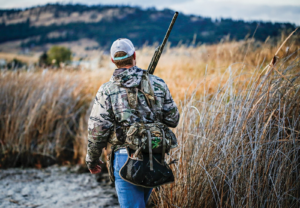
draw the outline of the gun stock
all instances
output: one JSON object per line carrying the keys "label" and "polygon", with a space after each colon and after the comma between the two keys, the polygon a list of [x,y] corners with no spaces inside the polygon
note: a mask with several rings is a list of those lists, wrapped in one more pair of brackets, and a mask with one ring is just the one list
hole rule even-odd
{"label": "gun stock", "polygon": [[147,70],[149,74],[153,74],[154,72],[161,55],[163,51],[165,45],[167,41],[174,24],[177,18],[178,14],[178,12],[175,12],[175,13],[169,27],[161,45],[157,48],[156,49],[151,61],[149,65]]}

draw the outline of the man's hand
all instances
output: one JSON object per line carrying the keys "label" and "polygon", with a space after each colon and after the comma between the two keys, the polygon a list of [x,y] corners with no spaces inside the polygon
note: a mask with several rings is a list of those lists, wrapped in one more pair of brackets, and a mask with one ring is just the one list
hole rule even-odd
{"label": "man's hand", "polygon": [[[96,167],[92,169],[89,169],[92,174],[96,174],[101,172],[101,168],[100,165],[96,165]],[[99,161],[100,164],[104,164],[104,162],[100,160]]]}

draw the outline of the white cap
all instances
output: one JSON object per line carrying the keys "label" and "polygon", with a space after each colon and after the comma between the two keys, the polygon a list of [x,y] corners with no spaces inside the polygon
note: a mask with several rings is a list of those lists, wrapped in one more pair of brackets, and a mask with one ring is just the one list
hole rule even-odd
{"label": "white cap", "polygon": [[[120,60],[124,59],[133,55],[135,51],[135,49],[132,43],[129,39],[124,38],[120,38],[113,42],[113,43],[111,47],[110,54],[111,52],[111,58],[114,60]],[[126,53],[128,54],[126,56],[114,58],[116,52],[120,52],[118,51],[122,51]]]}

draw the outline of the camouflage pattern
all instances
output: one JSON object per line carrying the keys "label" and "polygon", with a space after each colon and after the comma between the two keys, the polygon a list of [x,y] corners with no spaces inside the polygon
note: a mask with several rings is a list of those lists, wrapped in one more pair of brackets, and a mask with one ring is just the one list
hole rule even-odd
{"label": "camouflage pattern", "polygon": [[[149,90],[146,85],[141,88],[145,90],[138,90],[137,88],[141,89],[140,85],[143,85],[145,71],[135,66],[128,69],[124,68],[116,69],[109,82],[103,84],[97,92],[93,107],[88,124],[88,148],[86,158],[87,165],[90,169],[94,167],[98,164],[103,148],[106,147],[108,142],[115,146],[124,144],[126,137],[126,133],[131,125],[136,122],[145,123],[152,123],[156,121],[159,121],[170,127],[176,127],[179,120],[179,112],[175,103],[165,82],[157,76],[149,75],[149,81],[152,87]],[[152,110],[149,106],[149,98],[152,103]],[[152,96],[154,93],[154,99]]]}

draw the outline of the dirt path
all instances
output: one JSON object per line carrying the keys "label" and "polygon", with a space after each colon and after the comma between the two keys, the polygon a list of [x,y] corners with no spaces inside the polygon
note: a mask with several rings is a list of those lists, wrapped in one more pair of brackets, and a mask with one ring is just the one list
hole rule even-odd
{"label": "dirt path", "polygon": [[0,170],[0,207],[49,207],[53,208],[72,207],[119,207],[115,190],[108,181],[108,177],[105,173],[101,181],[97,182],[95,176],[88,173],[78,173],[78,168],[72,168],[53,166],[48,168],[40,170],[36,169],[14,169]]}

